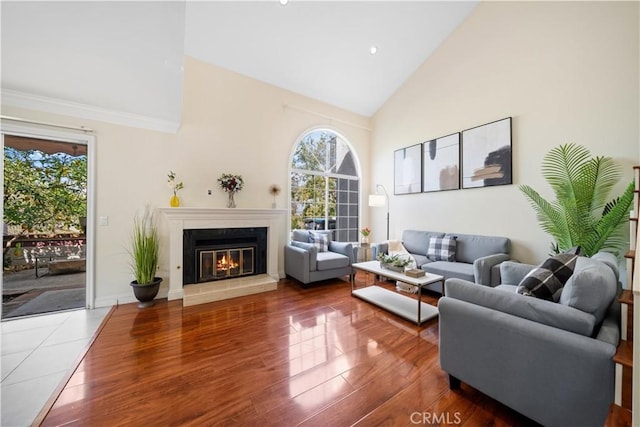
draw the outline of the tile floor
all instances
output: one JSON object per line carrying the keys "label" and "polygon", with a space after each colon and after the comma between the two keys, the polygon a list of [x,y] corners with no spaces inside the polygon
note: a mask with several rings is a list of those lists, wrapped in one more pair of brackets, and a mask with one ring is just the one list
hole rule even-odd
{"label": "tile floor", "polygon": [[6,321],[2,321],[0,338],[1,358],[0,425],[4,427],[16,427],[29,426],[60,383],[74,366],[79,356],[85,349],[104,318],[111,308],[107,307],[91,310],[76,310]]}

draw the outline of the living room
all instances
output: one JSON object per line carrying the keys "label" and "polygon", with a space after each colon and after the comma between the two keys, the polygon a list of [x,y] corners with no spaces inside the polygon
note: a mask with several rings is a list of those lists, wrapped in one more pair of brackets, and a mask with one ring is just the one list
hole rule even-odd
{"label": "living room", "polygon": [[[243,175],[246,185],[236,198],[239,208],[270,208],[273,198],[268,187],[274,183],[283,189],[276,201],[279,208],[287,208],[291,151],[306,130],[326,127],[344,136],[359,159],[361,178],[360,225],[372,227],[371,242],[386,240],[386,210],[366,207],[365,197],[381,183],[390,191],[390,236],[397,239],[406,228],[505,236],[511,238],[513,259],[537,265],[548,256],[551,238],[540,229],[534,212],[517,186],[523,183],[550,194],[539,169],[543,157],[552,148],[571,141],[585,146],[595,155],[611,156],[623,167],[624,177],[614,191],[618,195],[633,176],[632,167],[640,162],[639,132],[639,11],[637,2],[481,2],[435,51],[373,115],[358,114],[234,72],[193,57],[185,51],[180,121],[174,132],[156,130],[39,109],[12,102],[19,88],[3,88],[2,115],[41,122],[93,129],[95,138],[95,223],[94,307],[102,307],[133,302],[126,249],[134,215],[147,207],[167,207],[171,194],[166,185],[167,171],[175,171],[186,185],[180,192],[182,206],[224,208],[227,200],[215,181],[225,171]],[[507,117],[513,118],[513,185],[397,196],[393,195],[394,150]],[[163,223],[159,276],[169,277],[168,248],[169,230]],[[281,248],[290,236],[284,223],[279,238]],[[278,272],[284,277],[284,259],[279,257]],[[159,297],[166,297],[169,284],[164,282]]]}

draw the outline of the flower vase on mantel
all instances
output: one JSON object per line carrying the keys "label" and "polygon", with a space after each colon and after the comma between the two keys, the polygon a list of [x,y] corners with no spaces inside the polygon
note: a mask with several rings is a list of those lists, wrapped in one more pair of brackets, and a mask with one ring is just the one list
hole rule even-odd
{"label": "flower vase on mantel", "polygon": [[180,205],[180,201],[179,197],[175,194],[171,197],[170,202],[170,206],[173,207],[179,207]]}
{"label": "flower vase on mantel", "polygon": [[234,199],[235,193],[235,191],[229,191],[228,193],[227,208],[236,208],[235,197]]}

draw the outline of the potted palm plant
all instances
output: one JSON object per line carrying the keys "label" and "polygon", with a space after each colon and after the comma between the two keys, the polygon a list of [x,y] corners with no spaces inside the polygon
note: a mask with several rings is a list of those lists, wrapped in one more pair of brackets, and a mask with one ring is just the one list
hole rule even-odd
{"label": "potted palm plant", "polygon": [[586,148],[575,144],[565,144],[552,149],[544,158],[542,164],[542,174],[552,188],[556,196],[556,201],[548,201],[527,184],[519,187],[535,210],[542,229],[553,237],[552,250],[554,254],[579,245],[583,255],[591,256],[601,250],[618,253],[625,247],[627,241],[624,234],[624,224],[629,220],[629,213],[633,200],[634,183],[629,183],[620,197],[609,199],[609,193],[621,178],[621,168],[612,158],[603,156],[592,157]]}
{"label": "potted palm plant", "polygon": [[134,225],[130,241],[130,246],[129,251],[131,258],[131,270],[134,276],[135,280],[130,283],[139,302],[138,307],[143,308],[154,305],[154,299],[157,295],[162,278],[154,276],[158,267],[159,251],[159,241],[157,229],[152,213],[147,210],[142,216],[135,215],[134,220]]}

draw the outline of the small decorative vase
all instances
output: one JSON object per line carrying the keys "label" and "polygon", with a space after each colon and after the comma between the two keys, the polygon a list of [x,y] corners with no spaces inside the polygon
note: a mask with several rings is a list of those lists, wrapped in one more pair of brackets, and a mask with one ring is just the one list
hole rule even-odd
{"label": "small decorative vase", "polygon": [[235,200],[234,195],[235,197],[235,192],[233,191],[228,192],[227,208],[235,208],[236,206]]}
{"label": "small decorative vase", "polygon": [[180,205],[180,200],[178,196],[174,194],[171,198],[170,201],[170,206],[173,207],[179,207]]}
{"label": "small decorative vase", "polygon": [[369,246],[369,236],[362,236],[361,239],[361,245],[364,246]]}

